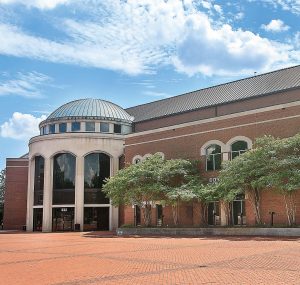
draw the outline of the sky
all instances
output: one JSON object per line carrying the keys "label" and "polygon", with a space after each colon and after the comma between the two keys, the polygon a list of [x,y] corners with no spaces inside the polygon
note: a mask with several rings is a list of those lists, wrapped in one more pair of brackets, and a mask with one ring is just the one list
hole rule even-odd
{"label": "sky", "polygon": [[6,157],[19,157],[27,152],[29,138],[38,134],[38,124],[57,108],[67,102],[82,98],[98,98],[111,101],[125,108],[181,94],[187,92],[294,65],[300,64],[300,0],[248,0],[232,1],[210,0],[52,0],[0,0],[0,169],[4,169]]}

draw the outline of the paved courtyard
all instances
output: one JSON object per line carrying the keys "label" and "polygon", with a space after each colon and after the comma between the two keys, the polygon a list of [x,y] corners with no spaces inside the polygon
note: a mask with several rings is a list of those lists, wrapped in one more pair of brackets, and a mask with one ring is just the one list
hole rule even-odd
{"label": "paved courtyard", "polygon": [[132,237],[128,238],[112,237],[98,237],[94,235],[82,233],[53,233],[49,234],[0,234],[0,284],[64,284],[68,285],[83,284],[273,284],[300,284],[300,239],[250,238],[144,238]]}

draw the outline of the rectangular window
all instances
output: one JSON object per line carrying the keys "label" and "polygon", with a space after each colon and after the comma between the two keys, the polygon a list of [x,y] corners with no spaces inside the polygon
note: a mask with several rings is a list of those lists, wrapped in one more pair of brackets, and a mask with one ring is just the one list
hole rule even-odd
{"label": "rectangular window", "polygon": [[65,133],[67,129],[67,124],[65,123],[60,123],[59,126],[59,132],[61,133]]}
{"label": "rectangular window", "polygon": [[55,133],[55,124],[50,124],[49,127],[49,133],[51,134]]}
{"label": "rectangular window", "polygon": [[93,122],[87,122],[85,123],[86,127],[86,132],[95,132],[95,123]]}
{"label": "rectangular window", "polygon": [[80,131],[80,122],[72,122],[72,132],[76,132]]}
{"label": "rectangular window", "polygon": [[109,132],[109,123],[107,123],[101,122],[100,125],[100,132],[105,133]]}
{"label": "rectangular window", "polygon": [[216,153],[218,154],[213,154],[207,155],[206,160],[207,171],[209,171],[220,170],[221,168],[222,158],[222,154],[220,153]]}
{"label": "rectangular window", "polygon": [[121,134],[121,125],[119,124],[114,124],[114,133]]}

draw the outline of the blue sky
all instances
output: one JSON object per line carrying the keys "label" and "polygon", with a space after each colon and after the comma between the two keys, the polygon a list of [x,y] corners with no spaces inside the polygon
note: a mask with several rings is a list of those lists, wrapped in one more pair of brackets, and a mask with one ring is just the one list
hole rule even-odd
{"label": "blue sky", "polygon": [[0,0],[0,169],[5,168],[5,157],[18,157],[27,152],[28,139],[38,133],[38,123],[63,103],[80,98],[102,98],[113,102],[125,108],[233,80],[289,66],[300,64],[300,0],[242,0],[238,1],[200,0],[126,0]]}

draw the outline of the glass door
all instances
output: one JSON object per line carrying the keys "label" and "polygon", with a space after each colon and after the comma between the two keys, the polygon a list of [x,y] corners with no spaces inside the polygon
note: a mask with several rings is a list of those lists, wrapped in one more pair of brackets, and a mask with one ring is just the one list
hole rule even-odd
{"label": "glass door", "polygon": [[239,195],[232,203],[232,215],[233,225],[245,225],[246,223],[246,217],[245,204],[244,195]]}
{"label": "glass door", "polygon": [[43,209],[41,208],[34,208],[33,211],[33,231],[42,231],[43,214]]}
{"label": "glass door", "polygon": [[73,231],[74,229],[74,208],[68,207],[63,207],[61,208],[53,208],[53,231]]}

